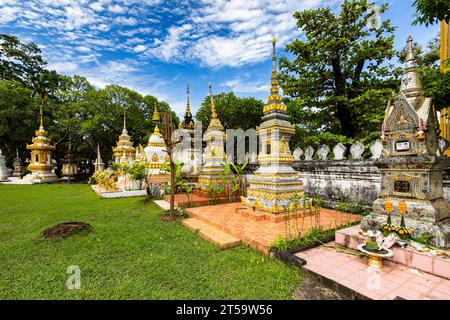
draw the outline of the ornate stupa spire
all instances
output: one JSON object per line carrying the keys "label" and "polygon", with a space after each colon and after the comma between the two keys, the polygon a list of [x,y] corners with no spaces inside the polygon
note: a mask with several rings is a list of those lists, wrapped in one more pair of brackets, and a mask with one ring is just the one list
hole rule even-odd
{"label": "ornate stupa spire", "polygon": [[155,101],[154,105],[154,109],[152,119],[154,121],[160,121],[160,117],[159,115],[157,103]]}
{"label": "ornate stupa spire", "polygon": [[100,146],[101,145],[97,144],[97,157],[95,161],[94,168],[95,166],[95,172],[102,172],[104,169],[105,164],[104,163],[102,159],[100,150]]}
{"label": "ornate stupa spire", "polygon": [[149,140],[147,146],[151,147],[152,146],[165,147],[165,145],[164,138],[160,132],[158,125],[158,123],[160,120],[160,116],[158,110],[157,104],[155,101],[153,114],[152,119],[152,120],[156,122],[153,133],[150,135]]}
{"label": "ornate stupa spire", "polygon": [[154,105],[154,109],[152,119],[153,121],[157,122],[154,129],[154,134],[160,134],[159,130],[158,123],[160,120],[160,115],[159,115],[157,103],[155,101]]}
{"label": "ornate stupa spire", "polygon": [[43,106],[41,102],[40,111],[40,128],[38,129],[43,130],[44,130],[43,121]]}
{"label": "ornate stupa spire", "polygon": [[124,108],[123,123],[123,130],[126,131],[127,131],[126,128],[126,109]]}
{"label": "ornate stupa spire", "polygon": [[[404,95],[408,98],[415,98],[422,94],[422,88],[419,76],[416,69],[416,61],[413,48],[413,40],[410,35],[407,40],[407,46],[406,65],[404,73],[402,79],[399,93]],[[409,101],[414,105],[414,101]]]}
{"label": "ornate stupa spire", "polygon": [[187,83],[187,92],[186,90],[187,96],[187,100],[185,113],[184,120],[181,122],[180,123],[179,127],[183,129],[192,129],[194,128],[194,124],[192,114],[190,109],[190,105],[189,94],[190,94],[189,87],[189,83]]}
{"label": "ornate stupa spire", "polygon": [[187,92],[186,90],[187,95],[187,99],[186,110],[185,115],[191,114],[190,107],[189,95],[190,93],[189,87],[189,83],[187,83]]}
{"label": "ornate stupa spire", "polygon": [[272,69],[271,82],[270,95],[268,98],[268,104],[263,108],[264,113],[268,113],[274,110],[281,112],[286,112],[286,106],[282,102],[281,96],[279,94],[279,90],[277,77],[276,54],[276,39],[273,35],[272,42]]}
{"label": "ornate stupa spire", "polygon": [[133,144],[126,128],[126,110],[124,107],[123,122],[123,128],[122,133],[119,137],[119,139],[115,148],[113,148],[113,152],[116,162],[120,162],[121,158],[124,153],[130,160],[134,160],[135,153],[135,149],[133,146]]}
{"label": "ornate stupa spire", "polygon": [[214,101],[213,94],[212,96],[211,82],[209,82],[209,91],[211,107],[211,120],[208,129],[213,128],[221,130],[224,130],[224,128],[221,123],[216,111],[216,107]]}

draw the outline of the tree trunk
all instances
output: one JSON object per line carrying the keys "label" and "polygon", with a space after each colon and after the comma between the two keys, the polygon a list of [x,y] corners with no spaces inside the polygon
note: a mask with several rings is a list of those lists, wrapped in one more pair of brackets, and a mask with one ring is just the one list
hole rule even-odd
{"label": "tree trunk", "polygon": [[[355,137],[355,129],[351,122],[352,116],[350,108],[342,101],[337,101],[337,107],[336,116],[339,121],[340,125],[340,134],[349,137]],[[346,84],[344,76],[341,68],[339,55],[335,54],[331,59],[334,78],[335,86],[335,90],[336,96],[341,97],[346,97]]]}
{"label": "tree trunk", "polygon": [[172,160],[171,155],[170,158],[170,182],[171,186],[170,191],[170,215],[175,215],[174,201],[175,193],[175,166]]}

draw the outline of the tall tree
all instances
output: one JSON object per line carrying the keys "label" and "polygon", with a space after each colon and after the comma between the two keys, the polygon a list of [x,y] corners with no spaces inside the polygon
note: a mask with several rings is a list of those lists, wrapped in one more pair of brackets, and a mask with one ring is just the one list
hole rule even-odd
{"label": "tall tree", "polygon": [[281,84],[288,101],[288,110],[293,122],[299,124],[303,134],[307,134],[308,138],[315,138],[320,142],[321,136],[326,135],[327,139],[336,141],[360,139],[371,140],[376,136],[372,132],[378,131],[382,121],[385,106],[397,85],[392,74],[393,66],[386,63],[396,54],[393,47],[394,29],[389,20],[377,21],[378,17],[388,9],[386,3],[378,7],[364,0],[358,1],[345,0],[341,5],[341,11],[335,14],[331,8],[322,8],[297,12],[293,15],[297,20],[297,26],[304,32],[305,41],[298,39],[287,45],[287,52],[294,56],[292,62],[286,57],[280,58]]}
{"label": "tall tree", "polygon": [[16,154],[16,148],[22,158],[26,153],[25,146],[26,142],[30,143],[30,140],[37,127],[36,117],[39,103],[38,99],[32,98],[32,91],[28,88],[24,87],[21,83],[16,81],[5,80],[0,82],[0,148],[6,156],[7,165],[11,167],[12,160]]}
{"label": "tall tree", "polygon": [[450,2],[447,0],[414,0],[413,6],[416,8],[415,19],[412,24],[425,24],[426,26],[434,24],[444,20],[448,23],[450,20]]}
{"label": "tall tree", "polygon": [[13,36],[4,34],[0,34],[0,80],[11,80],[18,81],[30,87],[33,83],[33,79],[37,79],[44,69],[47,63],[41,56],[41,51],[37,45],[33,43],[24,44],[17,38]]}
{"label": "tall tree", "polygon": [[[246,130],[250,128],[254,128],[261,123],[261,118],[263,115],[263,109],[264,103],[261,101],[254,98],[242,98],[236,97],[234,93],[230,92],[231,93],[221,93],[214,96],[217,113],[224,127],[228,129],[241,129]],[[209,97],[205,97],[200,108],[197,112],[195,117],[198,121],[202,121],[204,131],[209,124],[211,113],[211,103]]]}

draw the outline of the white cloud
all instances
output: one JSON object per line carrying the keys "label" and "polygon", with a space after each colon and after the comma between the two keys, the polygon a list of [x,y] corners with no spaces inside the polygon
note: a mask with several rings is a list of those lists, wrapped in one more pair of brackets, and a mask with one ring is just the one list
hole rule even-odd
{"label": "white cloud", "polygon": [[94,2],[89,5],[89,7],[95,11],[99,12],[104,10],[104,6],[103,8],[102,3],[98,2]]}
{"label": "white cloud", "polygon": [[123,25],[127,25],[132,26],[137,24],[139,22],[133,17],[128,17],[120,16],[115,19],[115,22]]}
{"label": "white cloud", "polygon": [[58,72],[58,73],[62,73],[67,74],[72,73],[77,70],[78,70],[79,66],[75,63],[67,61],[65,62],[57,62],[49,65],[48,67],[50,70],[54,70]]}
{"label": "white cloud", "polygon": [[146,53],[164,61],[180,62],[196,60],[210,67],[222,67],[226,66],[237,67],[262,61],[270,57],[271,51],[270,41],[274,34],[277,38],[278,49],[300,35],[300,31],[296,25],[296,20],[292,15],[297,10],[313,8],[326,2],[335,2],[335,0],[282,0],[278,1],[264,0],[201,0],[199,8],[193,9],[185,24],[181,26],[172,26],[168,29],[166,37],[162,40],[156,40],[152,49]]}
{"label": "white cloud", "polygon": [[115,13],[123,13],[125,12],[125,8],[121,6],[116,4],[116,5],[109,6],[108,9],[110,12]]}
{"label": "white cloud", "polygon": [[133,50],[134,52],[139,53],[145,51],[147,48],[147,46],[143,45],[137,45]]}
{"label": "white cloud", "polygon": [[15,7],[4,7],[0,8],[0,24],[9,22],[14,21],[17,19],[17,13],[19,12],[19,8]]}
{"label": "white cloud", "polygon": [[171,61],[179,58],[184,55],[184,50],[187,45],[186,39],[190,33],[189,33],[194,27],[190,24],[185,24],[181,26],[173,26],[168,29],[168,34],[163,41],[158,40],[160,39],[155,39],[156,46],[149,50],[147,52],[153,56],[158,57],[165,61]]}
{"label": "white cloud", "polygon": [[227,80],[220,84],[223,87],[228,87],[232,91],[236,93],[248,93],[265,92],[269,95],[270,84],[266,81],[251,81],[249,78],[251,77],[247,74],[245,75],[241,75],[231,80]]}

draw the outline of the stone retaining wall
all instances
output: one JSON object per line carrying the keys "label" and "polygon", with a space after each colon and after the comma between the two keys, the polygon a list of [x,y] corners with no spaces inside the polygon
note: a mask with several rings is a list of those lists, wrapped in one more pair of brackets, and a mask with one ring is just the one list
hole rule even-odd
{"label": "stone retaining wall", "polygon": [[[316,150],[309,146],[305,148],[305,152],[298,147],[293,153],[295,159],[294,168],[301,173],[301,178],[304,184],[306,192],[310,194],[315,194],[318,192],[323,199],[325,207],[334,207],[341,201],[353,202],[354,206],[358,203],[361,208],[370,208],[374,200],[378,198],[380,191],[380,177],[378,168],[373,165],[374,160],[379,159],[381,155],[382,147],[381,142],[378,140],[369,148],[371,153],[370,159],[364,159],[363,155],[366,151],[364,145],[358,142],[354,144],[349,148],[350,152],[347,154],[347,148],[341,144],[336,145],[332,150],[327,146],[321,146]],[[450,202],[450,167],[444,174],[444,198]]]}

